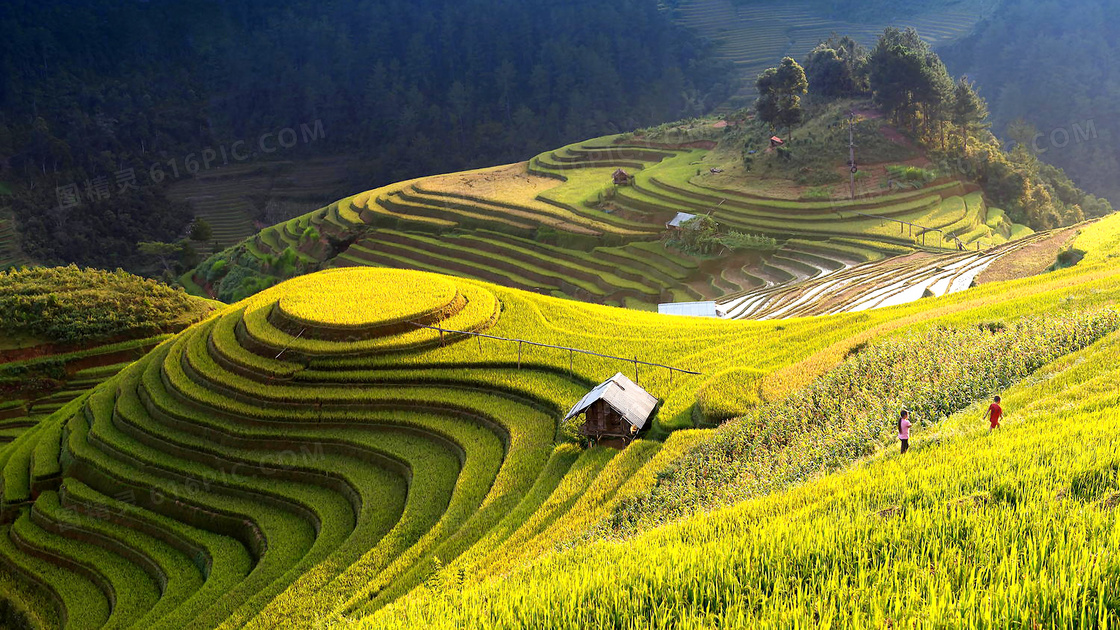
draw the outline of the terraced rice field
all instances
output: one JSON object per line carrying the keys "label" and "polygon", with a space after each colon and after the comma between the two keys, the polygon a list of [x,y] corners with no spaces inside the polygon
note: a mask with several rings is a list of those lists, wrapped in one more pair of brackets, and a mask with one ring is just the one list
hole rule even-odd
{"label": "terraced rice field", "polygon": [[[166,343],[94,392],[77,399],[28,431],[3,452],[6,526],[0,556],[11,569],[31,573],[58,605],[68,627],[151,624],[161,627],[307,625],[326,612],[357,614],[374,611],[424,581],[434,568],[463,556],[481,570],[497,571],[583,531],[621,500],[653,482],[653,474],[704,434],[685,431],[663,442],[640,440],[624,452],[556,445],[557,416],[589,384],[581,374],[601,371],[603,358],[525,355],[521,371],[511,369],[511,350],[418,326],[435,324],[458,331],[514,332],[536,316],[513,293],[496,294],[491,286],[412,272],[360,269],[331,271],[299,278],[236,306]],[[415,288],[409,294],[377,297],[353,289],[383,290],[394,277]],[[568,377],[556,369],[561,362],[575,369]],[[648,387],[665,380],[645,378]],[[474,357],[464,364],[452,356]]]}
{"label": "terraced rice field", "polygon": [[[752,291],[808,280],[867,262],[924,249],[934,251],[953,248],[988,249],[1008,240],[1012,226],[969,185],[945,178],[923,188],[872,194],[849,202],[781,198],[713,185],[713,179],[695,176],[718,164],[708,142],[686,146],[633,142],[609,136],[543,153],[526,163],[408,181],[348,197],[308,215],[269,228],[242,244],[237,255],[266,262],[291,250],[304,268],[367,266],[422,270],[501,284],[538,293],[599,303],[647,308],[663,302],[724,299]],[[679,212],[711,215],[726,229],[774,236],[785,243],[778,252],[763,255],[726,253],[706,261],[668,249],[659,241],[666,233],[665,223]],[[634,177],[632,186],[614,186],[610,175],[621,167]]]}
{"label": "terraced rice field", "polygon": [[355,243],[336,259],[337,266],[354,266],[359,265],[413,268],[486,281],[545,294],[567,296],[594,302],[623,302],[629,299],[647,303],[672,296],[674,290],[688,292],[687,286],[680,290],[680,282],[695,272],[695,267],[663,250],[630,246],[615,248],[597,248],[589,253],[575,252],[558,247],[539,244],[529,239],[482,230],[440,238],[390,230],[376,230]]}
{"label": "terraced rice field", "polygon": [[807,2],[759,3],[734,3],[730,0],[682,0],[675,14],[678,21],[715,44],[718,56],[734,63],[743,83],[739,91],[724,108],[729,110],[749,105],[756,96],[754,79],[766,68],[775,66],[783,57],[791,56],[800,61],[820,42],[835,34],[850,36],[865,46],[871,47],[886,26],[914,26],[922,36],[934,46],[952,41],[965,35],[982,19],[985,2],[971,2],[955,5],[950,9],[919,15],[907,15],[904,19],[857,23],[838,19],[823,12],[819,4]]}
{"label": "terraced rice field", "polygon": [[0,396],[0,444],[10,443],[29,429],[97,386],[109,379],[170,336],[159,336],[89,347],[75,352],[49,355],[39,358],[15,362],[0,363],[0,375],[28,373],[37,373],[43,369],[59,373],[56,385],[46,392],[21,392],[13,396]]}
{"label": "terraced rice field", "polygon": [[[370,618],[390,624],[422,584],[428,594],[470,578],[472,585],[498,579],[578,539],[622,501],[650,487],[657,473],[706,434],[690,430],[698,390],[721,375],[749,367],[769,398],[811,380],[862,342],[912,327],[951,323],[964,326],[1028,313],[1116,305],[1120,272],[1112,262],[1120,232],[1115,218],[1084,227],[1074,245],[1090,253],[1076,268],[888,309],[775,322],[683,320],[541,296],[468,279],[379,269],[338,269],[296,278],[225,309],[166,342],[87,395],[77,398],[0,450],[5,524],[0,530],[0,562],[38,585],[40,598],[24,602],[45,618],[55,615],[68,627],[132,626],[173,627],[306,627],[321,621]],[[602,448],[581,450],[563,440],[558,418],[593,385],[621,369],[663,401],[651,435],[620,452]],[[622,357],[615,359],[462,334],[473,331]],[[629,357],[704,373],[695,377],[630,362]],[[409,290],[392,295],[384,291],[390,281]]]}
{"label": "terraced rice field", "polygon": [[[938,254],[921,253],[831,270],[813,262],[788,272],[793,278],[788,281],[721,298],[717,307],[722,316],[731,319],[776,319],[852,312],[898,305],[929,297],[936,297],[967,290],[987,268],[1000,259],[1048,238],[1049,234],[1041,233],[981,251]],[[817,245],[802,245],[790,251],[793,256],[816,257],[811,248]],[[806,277],[792,275],[807,270],[813,275]],[[797,262],[791,257],[781,259],[790,263]]]}
{"label": "terraced rice field", "polygon": [[1114,335],[1049,365],[1003,394],[1004,426],[989,435],[979,403],[932,426],[913,429],[910,452],[900,457],[894,448],[835,473],[799,482],[794,487],[689,518],[627,540],[579,547],[543,557],[500,580],[469,582],[461,588],[423,592],[349,628],[473,628],[495,621],[517,626],[573,629],[604,626],[643,627],[652,617],[667,627],[687,626],[697,618],[717,626],[778,629],[829,624],[845,627],[1111,627],[1118,623],[1116,565],[1105,560],[1115,549],[1115,509],[1120,496],[1115,479],[1115,436],[1110,422],[1120,407],[1120,335]]}
{"label": "terraced rice field", "polygon": [[24,256],[19,246],[18,239],[18,235],[15,230],[14,222],[10,219],[0,218],[0,269],[11,267],[18,267],[24,265],[30,264],[31,261]]}
{"label": "terraced rice field", "polygon": [[259,214],[261,203],[279,204],[289,216],[299,213],[298,208],[310,209],[321,205],[341,184],[348,161],[344,159],[317,159],[298,163],[290,162],[249,163],[232,165],[204,171],[194,177],[176,182],[169,189],[170,198],[189,203],[198,217],[208,222],[213,229],[213,241],[204,253],[220,250],[236,244],[258,232],[260,227],[253,218]]}

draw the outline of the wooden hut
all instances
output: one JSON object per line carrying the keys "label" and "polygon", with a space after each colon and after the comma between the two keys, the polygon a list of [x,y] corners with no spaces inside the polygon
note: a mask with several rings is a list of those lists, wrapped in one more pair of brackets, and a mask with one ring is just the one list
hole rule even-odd
{"label": "wooden hut", "polygon": [[577,403],[565,417],[565,421],[585,413],[585,420],[580,429],[581,434],[595,440],[618,438],[629,440],[643,430],[657,405],[657,399],[622,374],[620,372],[592,390]]}
{"label": "wooden hut", "polygon": [[613,181],[616,186],[629,185],[632,183],[632,176],[627,173],[623,168],[619,168],[613,173],[612,177]]}
{"label": "wooden hut", "polygon": [[776,148],[784,145],[785,143],[780,137],[776,136],[772,136],[770,140],[770,144],[771,148]]}

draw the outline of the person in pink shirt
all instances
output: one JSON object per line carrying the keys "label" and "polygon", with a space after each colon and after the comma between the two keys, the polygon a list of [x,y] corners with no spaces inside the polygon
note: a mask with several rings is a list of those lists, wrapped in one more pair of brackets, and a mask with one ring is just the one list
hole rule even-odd
{"label": "person in pink shirt", "polygon": [[901,453],[903,454],[907,452],[909,447],[908,444],[910,428],[911,428],[910,415],[908,410],[902,409],[898,423],[898,434],[901,445]]}

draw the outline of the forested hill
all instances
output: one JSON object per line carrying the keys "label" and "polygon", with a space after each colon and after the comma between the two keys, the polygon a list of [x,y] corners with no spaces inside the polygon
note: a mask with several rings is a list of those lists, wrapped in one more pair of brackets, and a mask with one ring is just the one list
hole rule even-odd
{"label": "forested hill", "polygon": [[[727,96],[732,75],[707,56],[702,46],[648,0],[587,1],[493,0],[362,1],[358,0],[168,0],[152,2],[8,0],[0,16],[0,180],[15,191],[12,201],[28,253],[42,261],[69,260],[98,264],[131,259],[137,240],[173,240],[190,220],[186,212],[159,198],[132,203],[119,197],[52,217],[57,186],[107,175],[116,190],[112,175],[134,165],[143,185],[149,164],[285,128],[322,121],[325,138],[312,149],[323,152],[359,152],[367,158],[363,182],[373,184],[519,159],[571,141],[699,113]],[[84,235],[108,232],[120,238],[110,246]],[[128,221],[145,212],[162,217],[159,221]]]}
{"label": "forested hill", "polygon": [[[1120,52],[1120,35],[1114,26],[1120,21],[1120,4],[1110,0],[1070,0],[1063,2],[1027,0],[1008,0],[968,38],[941,52],[946,63],[954,73],[968,73],[989,103],[996,132],[1003,138],[1025,140],[1045,161],[1063,168],[1081,186],[1094,193],[1108,197],[1114,204],[1120,201],[1120,144],[1120,69],[1112,62]],[[1027,125],[1012,125],[1020,120]]]}

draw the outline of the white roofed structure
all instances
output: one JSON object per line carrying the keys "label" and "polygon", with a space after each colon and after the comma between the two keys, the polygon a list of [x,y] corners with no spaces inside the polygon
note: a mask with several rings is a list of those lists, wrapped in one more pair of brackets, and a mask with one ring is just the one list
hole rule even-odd
{"label": "white roofed structure", "polygon": [[713,301],[706,302],[690,302],[664,303],[658,305],[658,313],[667,315],[699,317],[716,318],[721,317],[722,314],[717,307],[717,303]]}
{"label": "white roofed structure", "polygon": [[678,212],[676,216],[666,224],[666,228],[680,228],[682,224],[692,219],[696,218],[697,215],[683,212]]}
{"label": "white roofed structure", "polygon": [[[621,373],[617,374],[593,389],[576,404],[565,417],[565,421],[587,412],[588,417],[583,427],[583,433],[596,438],[612,436],[628,437],[645,428],[648,421],[657,405],[657,399]],[[622,427],[622,420],[628,425]]]}

